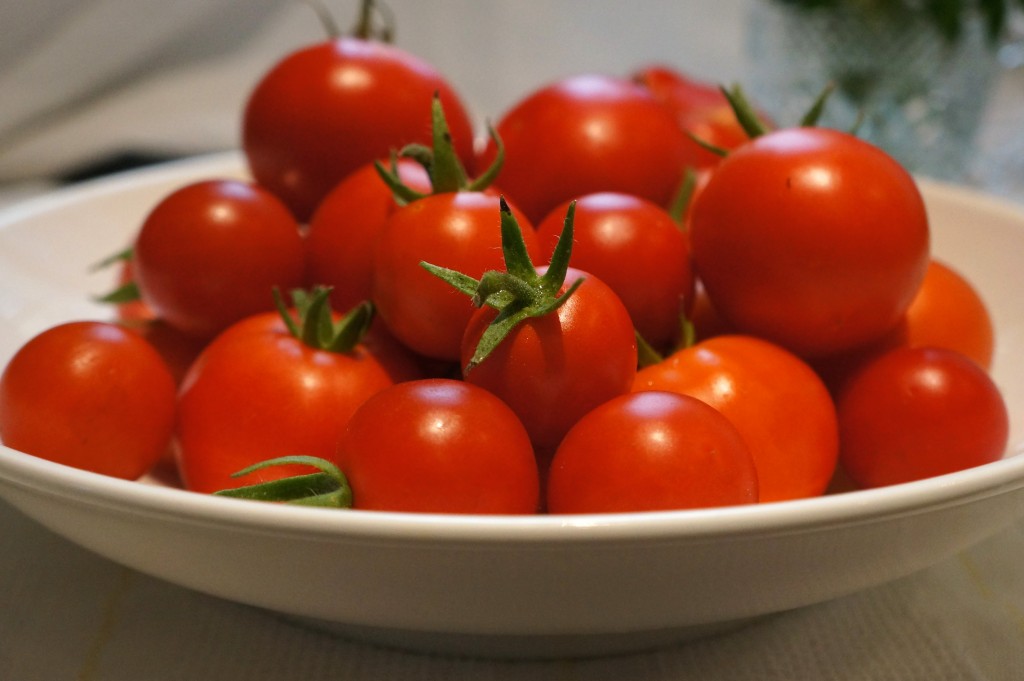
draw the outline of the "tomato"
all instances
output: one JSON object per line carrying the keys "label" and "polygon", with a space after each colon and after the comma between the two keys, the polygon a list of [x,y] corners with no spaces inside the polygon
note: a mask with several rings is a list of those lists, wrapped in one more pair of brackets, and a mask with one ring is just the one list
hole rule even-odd
{"label": "tomato", "polygon": [[568,433],[553,457],[547,484],[547,508],[550,513],[598,513],[690,509],[754,503],[758,498],[757,474],[748,449],[737,429],[716,410],[696,398],[669,392],[642,392],[620,396],[599,406],[583,417]]}
{"label": "tomato", "polygon": [[[647,89],[660,102],[674,114],[680,126],[695,138],[724,150],[734,149],[750,139],[740,124],[728,100],[720,88],[690,76],[666,65],[655,64],[638,69],[632,76],[633,81]],[[722,157],[699,144],[691,138],[694,149],[695,166],[699,168],[710,168],[718,164]]]}
{"label": "tomato", "polygon": [[[667,207],[681,181],[685,168],[693,163],[692,146],[671,115],[646,90],[624,79],[598,75],[581,75],[560,80],[533,92],[513,106],[497,123],[496,129],[506,148],[507,158],[496,185],[536,224],[564,201],[600,191],[614,191],[638,195]],[[496,148],[493,139],[481,154],[484,162],[494,159]]]}
{"label": "tomato", "polygon": [[324,197],[351,172],[410,143],[428,143],[431,135],[430,101],[437,92],[445,106],[456,150],[466,164],[472,166],[474,133],[469,114],[452,87],[435,68],[416,56],[386,43],[350,37],[341,37],[296,50],[272,67],[257,83],[246,102],[243,117],[242,145],[250,170],[257,181],[283,199],[300,222],[308,220]]}
{"label": "tomato", "polygon": [[876,487],[917,480],[970,468],[1002,458],[1008,439],[1008,413],[1001,394],[987,373],[969,358],[947,349],[900,347],[883,354],[862,367],[845,384],[837,399],[841,446],[840,461],[847,475],[860,487]]}
{"label": "tomato", "polygon": [[[507,403],[524,423],[536,448],[543,453],[553,451],[570,427],[585,414],[603,402],[629,391],[636,373],[637,353],[635,334],[628,311],[615,293],[596,276],[569,267],[559,293],[563,293],[579,279],[583,282],[557,309],[547,315],[525,319],[481,362],[464,375],[466,381],[491,391]],[[497,314],[495,309],[485,306],[475,312],[467,325],[462,344],[462,363],[464,367],[470,364],[482,336]],[[543,274],[547,267],[536,270]]]}
{"label": "tomato", "polygon": [[[625,305],[637,330],[647,342],[658,348],[665,348],[678,338],[681,318],[692,302],[694,283],[687,237],[665,208],[636,196],[611,191],[581,196],[576,202],[574,225],[573,266],[596,275],[616,293]],[[564,204],[553,211],[537,226],[537,235],[543,247],[550,253],[559,238],[568,204]]]}
{"label": "tomato", "polygon": [[[205,349],[188,373],[180,389],[177,431],[177,454],[181,476],[187,488],[202,492],[211,492],[250,483],[256,474],[271,480],[296,473],[294,466],[266,469],[241,481],[230,476],[250,465],[279,456],[304,455],[334,460],[338,443],[349,417],[367,398],[394,383],[389,362],[378,358],[364,342],[338,351],[312,347],[293,335],[278,312],[255,314],[229,328]],[[417,375],[414,368],[409,366],[407,376]]]}
{"label": "tomato", "polygon": [[716,310],[741,332],[765,337],[803,356],[811,357],[844,351],[878,338],[896,326],[921,285],[929,260],[929,227],[923,201],[912,176],[885,152],[844,132],[819,128],[793,128],[769,132],[734,150],[715,170],[694,203],[690,231],[695,268]]}
{"label": "tomato", "polygon": [[272,289],[276,286],[287,290],[304,284],[304,250],[297,223],[279,200],[260,186],[240,180],[220,179],[199,181],[177,189],[161,200],[147,216],[137,236],[131,265],[142,298],[156,316],[184,332],[197,337],[210,338],[231,324],[255,313],[273,309]]}
{"label": "tomato", "polygon": [[[372,297],[372,277],[373,247],[377,234],[382,226],[398,206],[391,189],[384,183],[373,164],[367,164],[352,173],[327,195],[311,218],[306,235],[307,275],[311,284],[332,286],[331,300],[336,309],[348,309]],[[402,158],[398,160],[398,173],[404,183],[414,189],[426,193],[432,188],[425,168],[414,160]]]}
{"label": "tomato", "polygon": [[338,448],[337,461],[352,487],[354,509],[443,513],[528,514],[537,512],[539,497],[539,479],[536,461],[525,429],[513,413],[501,400],[481,388],[452,379],[427,379],[400,383],[373,396],[353,415]]}
{"label": "tomato", "polygon": [[837,418],[831,397],[824,383],[807,363],[781,347],[755,337],[723,334],[676,352],[661,362],[641,369],[634,383],[635,391],[659,390],[675,392],[696,397],[718,410],[736,426],[748,446],[758,472],[760,500],[766,502],[817,496],[825,492],[836,466],[839,446]]}
{"label": "tomato", "polygon": [[75,321],[53,327],[32,338],[15,353],[0,378],[0,438],[6,446],[68,466],[125,479],[136,479],[156,463],[170,443],[175,414],[175,382],[158,353],[140,336],[109,322]]}
{"label": "tomato", "polygon": [[[430,358],[454,361],[459,359],[462,336],[474,308],[466,297],[431,275],[419,265],[422,261],[457,270],[472,277],[478,277],[486,271],[503,267],[500,221],[500,198],[492,193],[477,191],[456,191],[429,195],[397,209],[380,229],[374,249],[372,298],[379,308],[381,318],[395,337],[416,352]],[[528,250],[534,255],[540,252],[532,226],[516,208],[511,207],[523,225]]]}

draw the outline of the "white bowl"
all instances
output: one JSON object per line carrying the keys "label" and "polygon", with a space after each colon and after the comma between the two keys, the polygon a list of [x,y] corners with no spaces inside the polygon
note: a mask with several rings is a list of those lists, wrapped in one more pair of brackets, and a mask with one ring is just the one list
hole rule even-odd
{"label": "white bowl", "polygon": [[[493,517],[418,515],[286,507],[200,495],[166,487],[153,477],[131,483],[65,467],[0,448],[0,495],[54,532],[115,561],[183,586],[372,640],[423,650],[503,656],[591,655],[634,650],[734,626],[761,616],[824,601],[915,572],[989,536],[1024,514],[1024,456],[1019,456],[1024,435],[1024,305],[1019,304],[1020,254],[1024,253],[1024,210],[962,189],[922,181],[932,220],[934,251],[974,281],[993,310],[998,333],[994,372],[1011,410],[1011,446],[1006,459],[967,471],[909,484],[798,501],[711,510],[565,517]],[[243,175],[238,155],[217,155],[127,174],[67,189],[0,214],[0,361],[4,362],[25,340],[50,325],[73,318],[110,316],[88,296],[105,291],[112,275],[88,273],[89,265],[127,244],[146,212],[166,192],[192,179]]]}

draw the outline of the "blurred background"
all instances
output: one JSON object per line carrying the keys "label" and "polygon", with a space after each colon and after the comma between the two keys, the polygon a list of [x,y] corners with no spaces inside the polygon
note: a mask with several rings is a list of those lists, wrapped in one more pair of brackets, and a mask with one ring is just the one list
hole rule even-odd
{"label": "blurred background", "polygon": [[[242,106],[258,78],[289,51],[325,37],[314,9],[299,0],[49,0],[40,3],[0,2],[0,202],[10,202],[63,183],[158,160],[238,147]],[[711,82],[742,82],[781,122],[793,121],[792,107],[806,107],[808,78],[818,87],[821,73],[801,73],[802,83],[793,82],[794,65],[824,63],[810,45],[793,43],[792,18],[779,13],[797,13],[797,34],[804,33],[807,12],[781,0],[647,0],[641,4],[609,0],[519,0],[512,2],[386,0],[396,23],[395,43],[435,64],[460,91],[479,123],[494,118],[531,90],[563,76],[592,71],[625,76],[643,65],[658,61]],[[937,67],[942,72],[965,63],[967,82],[983,82],[977,123],[969,157],[913,170],[1015,196],[1024,196],[1024,74],[1019,17],[1013,17],[997,46],[966,64],[959,53]],[[322,0],[343,28],[354,22],[358,0]],[[828,52],[839,40],[862,40],[826,35],[820,39]],[[895,0],[847,1],[850,5],[899,3]],[[924,64],[937,62],[937,57],[924,55]],[[925,45],[940,39],[926,35]],[[818,0],[810,4],[845,4]]]}

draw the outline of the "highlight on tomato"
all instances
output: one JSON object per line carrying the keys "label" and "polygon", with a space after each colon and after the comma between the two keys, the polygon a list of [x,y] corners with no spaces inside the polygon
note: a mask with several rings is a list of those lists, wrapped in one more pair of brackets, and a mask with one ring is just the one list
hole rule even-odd
{"label": "highlight on tomato", "polygon": [[41,458],[88,471],[133,481],[154,466],[167,450],[174,426],[176,384],[162,358],[143,337],[112,322],[74,321],[52,327],[31,338],[13,356],[0,376],[0,438],[4,445]]}
{"label": "highlight on tomato", "polygon": [[718,411],[696,398],[671,392],[651,391],[622,395],[600,405],[584,416],[570,429],[553,456],[547,480],[547,511],[554,514],[627,512],[705,508],[755,503],[758,499],[758,475],[748,447],[736,427]]}

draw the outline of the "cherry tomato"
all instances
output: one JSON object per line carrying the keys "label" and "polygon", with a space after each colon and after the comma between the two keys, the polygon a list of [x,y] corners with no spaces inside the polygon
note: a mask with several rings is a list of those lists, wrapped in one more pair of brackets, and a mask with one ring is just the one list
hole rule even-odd
{"label": "cherry tomato", "polygon": [[[336,309],[350,309],[359,303],[372,297],[372,279],[373,245],[381,227],[398,206],[391,189],[382,180],[373,164],[368,164],[353,172],[330,192],[319,206],[310,221],[306,235],[307,273],[311,284],[332,286],[331,300]],[[410,159],[401,159],[397,162],[399,176],[406,185],[415,190],[425,193],[431,192],[431,182],[423,165]]]}
{"label": "cherry tomato", "polygon": [[[231,475],[253,464],[280,456],[309,455],[334,461],[340,437],[350,416],[368,397],[393,384],[390,367],[361,343],[346,351],[338,352],[311,347],[292,335],[278,312],[255,314],[229,328],[207,347],[187,374],[180,390],[177,436],[179,470],[187,488],[205,493],[252,483],[256,474],[266,480],[306,472],[295,466],[269,468],[240,480]],[[413,366],[407,375],[416,375]]]}
{"label": "cherry tomato", "polygon": [[767,133],[734,150],[715,170],[694,203],[690,234],[696,271],[717,311],[741,332],[765,337],[807,358],[843,351],[877,339],[895,327],[918,291],[929,261],[929,229],[924,203],[912,176],[885,152],[844,132],[820,128],[790,128]]}
{"label": "cherry tomato", "polygon": [[837,399],[841,448],[840,459],[845,472],[860,487],[876,487],[917,480],[965,469],[997,460],[1003,455],[1008,439],[1008,413],[1000,392],[986,372],[965,356],[946,349],[900,347],[885,353],[865,365],[847,381]]}
{"label": "cherry tomato", "polygon": [[[467,297],[427,272],[419,264],[424,261],[461,272],[472,277],[479,277],[486,271],[504,268],[500,223],[500,198],[492,193],[472,191],[434,193],[397,209],[380,229],[374,249],[372,298],[378,307],[381,318],[396,338],[419,354],[436,359],[455,361],[459,359],[462,336],[474,308]],[[513,210],[524,227],[523,235],[530,253],[536,255],[540,250],[532,226],[513,205]]]}
{"label": "cherry tomato", "polygon": [[758,501],[758,478],[749,451],[741,435],[727,418],[698,399],[674,393],[653,391],[629,394],[612,399],[586,414],[568,433],[555,453],[548,476],[547,489],[547,508],[550,513],[605,513],[703,508],[751,503]]}
{"label": "cherry tomato", "polygon": [[304,283],[304,250],[297,223],[279,200],[262,188],[244,181],[226,179],[199,181],[176,190],[159,202],[148,215],[138,233],[133,255],[132,267],[142,298],[156,316],[184,332],[198,337],[209,338],[244,317],[273,308],[272,288],[292,289]]}
{"label": "cherry tomato", "polygon": [[[681,318],[692,302],[694,279],[690,262],[689,245],[686,235],[665,209],[645,199],[627,194],[603,192],[583,196],[576,201],[572,261],[575,267],[594,274],[615,291],[625,305],[637,330],[647,342],[663,349],[678,339]],[[537,235],[543,248],[550,252],[558,241],[568,206],[567,202],[553,211],[537,226]]]}
{"label": "cherry tomato", "polygon": [[[637,353],[635,334],[628,311],[615,293],[596,276],[569,267],[561,289],[564,293],[577,279],[584,278],[577,289],[551,314],[525,319],[482,361],[463,377],[466,381],[487,389],[505,401],[524,423],[535,447],[543,453],[553,451],[570,427],[585,414],[603,402],[629,391],[636,373]],[[467,325],[462,344],[462,366],[469,364],[485,331],[498,313],[485,305],[475,312]],[[536,268],[542,274],[547,268]]]}
{"label": "cherry tomato", "polygon": [[[720,88],[690,76],[665,65],[650,65],[635,72],[632,79],[652,93],[654,97],[673,113],[681,127],[695,138],[724,150],[731,150],[748,141],[749,137],[739,122],[728,100]],[[693,148],[695,166],[699,168],[711,168],[718,164],[722,157],[699,144],[689,137]]]}
{"label": "cherry tomato", "polygon": [[412,142],[429,143],[431,138],[430,102],[437,92],[445,107],[456,151],[466,165],[473,164],[473,129],[468,113],[453,88],[434,67],[414,55],[386,43],[350,37],[343,37],[303,48],[283,58],[262,77],[249,96],[244,110],[242,147],[255,180],[282,198],[300,222],[308,220],[324,197],[351,172]]}
{"label": "cherry tomato", "polygon": [[633,387],[637,391],[657,390],[675,392],[696,397],[721,412],[736,426],[749,448],[758,472],[760,500],[766,502],[817,496],[825,492],[836,466],[839,448],[837,418],[831,397],[823,382],[806,362],[779,346],[754,337],[723,334],[678,351],[660,363],[643,368],[638,373]]}
{"label": "cherry tomato", "polygon": [[[615,191],[637,195],[667,206],[680,184],[685,168],[693,163],[692,146],[669,112],[644,89],[624,79],[598,75],[583,75],[564,79],[535,91],[516,104],[499,120],[496,129],[507,150],[506,161],[497,182],[503,192],[536,224],[561,203],[589,193]],[[482,160],[486,162],[494,158],[497,149],[492,140],[483,152]]]}
{"label": "cherry tomato", "polygon": [[447,379],[427,379],[400,383],[373,396],[353,415],[339,445],[337,459],[353,490],[353,509],[443,513],[528,514],[537,512],[539,497],[539,479],[536,461],[526,431],[513,412],[499,398],[469,383]]}
{"label": "cherry tomato", "polygon": [[109,322],[73,321],[50,328],[29,340],[12,358],[0,378],[0,438],[6,446],[68,466],[125,479],[137,479],[160,459],[170,441],[174,423],[176,384],[160,356],[141,336]]}

